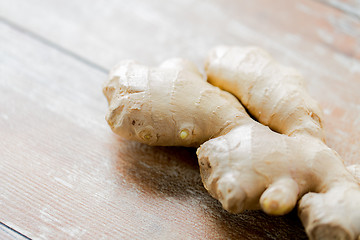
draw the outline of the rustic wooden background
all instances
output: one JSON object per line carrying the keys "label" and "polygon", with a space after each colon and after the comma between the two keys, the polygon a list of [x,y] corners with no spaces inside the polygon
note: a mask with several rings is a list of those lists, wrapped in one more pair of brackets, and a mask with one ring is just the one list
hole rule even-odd
{"label": "rustic wooden background", "polygon": [[324,110],[328,144],[340,153],[347,164],[360,162],[360,1],[350,0],[253,0],[154,0],[110,1],[38,0],[1,0],[0,5],[0,234],[0,239],[258,239],[307,239],[295,212],[283,217],[270,217],[257,210],[233,216],[222,210],[220,204],[209,196],[202,186],[194,149],[150,147],[121,139],[112,133],[104,120],[107,104],[101,92],[101,86],[110,68],[120,60],[132,58],[149,65],[156,65],[170,57],[183,57],[195,61],[200,68],[208,50],[219,44],[244,45],[257,45],[266,49],[282,63],[296,68],[305,75],[310,94],[320,102]]}

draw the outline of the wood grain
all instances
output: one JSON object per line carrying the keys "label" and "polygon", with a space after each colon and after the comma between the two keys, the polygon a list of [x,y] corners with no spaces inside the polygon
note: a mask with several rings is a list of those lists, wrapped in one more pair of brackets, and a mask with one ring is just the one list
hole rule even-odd
{"label": "wood grain", "polygon": [[25,27],[27,32],[48,44],[59,46],[72,56],[87,61],[101,69],[109,69],[117,62],[124,59],[135,59],[145,64],[154,65],[170,57],[184,57],[194,61],[201,67],[208,50],[218,44],[247,45],[258,45],[268,50],[282,63],[296,68],[305,75],[311,95],[319,101],[325,111],[325,124],[328,144],[342,155],[346,163],[351,164],[357,162],[360,146],[359,109],[360,97],[358,93],[360,74],[360,22],[340,11],[325,4],[311,0],[297,1],[277,0],[269,2],[265,0],[249,1],[228,0],[220,1],[201,1],[189,0],[180,2],[175,0],[167,1],[158,0],[154,1],[135,0],[130,2],[114,0],[104,3],[99,0],[88,2],[65,0],[60,2],[53,0],[36,0],[28,1],[14,0],[11,5],[0,1],[0,13],[9,23]]}
{"label": "wood grain", "polygon": [[168,57],[181,56],[190,58],[201,64],[208,49],[218,44],[251,44],[263,46],[271,50],[279,51],[279,56],[292,57],[288,55],[298,53],[296,58],[312,58],[320,53],[314,52],[314,48],[329,54],[328,48],[335,50],[349,56],[360,58],[359,37],[359,22],[340,11],[321,3],[311,0],[297,1],[277,0],[270,2],[263,0],[249,1],[227,0],[219,2],[215,0],[205,1],[190,0],[179,2],[175,0],[166,1],[162,0],[149,1],[135,0],[130,2],[113,0],[109,1],[105,4],[99,0],[94,0],[89,3],[85,1],[75,1],[67,0],[59,2],[55,0],[35,0],[29,1],[15,0],[10,4],[3,0],[0,4],[0,15],[9,20],[57,44],[106,68],[110,68],[121,59],[134,58],[142,62],[157,63]]}
{"label": "wood grain", "polygon": [[359,163],[360,135],[360,22],[344,12],[315,1],[296,1],[276,0],[240,1],[230,0],[220,1],[159,1],[98,1],[13,0],[0,2],[0,82],[0,154],[0,222],[34,239],[106,239],[115,238],[140,239],[306,239],[303,229],[294,212],[284,217],[270,217],[258,211],[235,215],[226,213],[217,201],[211,198],[202,186],[193,148],[154,148],[121,139],[113,135],[104,121],[107,104],[101,93],[101,85],[106,77],[106,71],[119,60],[130,58],[154,65],[167,58],[178,56],[189,58],[201,66],[208,49],[218,44],[257,45],[268,49],[281,63],[295,67],[305,75],[311,93],[324,107],[328,144],[343,156],[346,164]]}
{"label": "wood grain", "polygon": [[203,187],[200,178],[194,149],[176,148],[155,148],[117,138],[110,131],[103,118],[106,108],[106,102],[100,91],[100,87],[105,74],[82,63],[4,24],[0,24],[0,48],[5,60],[1,64],[1,71],[4,77],[0,81],[0,101],[7,103],[1,105],[0,129],[4,140],[0,144],[2,155],[0,163],[0,183],[2,187],[0,202],[0,221],[33,239],[74,239],[107,239],[111,238],[130,239],[276,239],[283,237],[294,239],[302,239],[306,238],[301,225],[295,213],[284,217],[275,218],[258,211],[235,215],[226,213],[216,200],[212,199]]}
{"label": "wood grain", "polygon": [[360,1],[358,0],[317,0],[319,1],[327,4],[344,12],[347,13],[347,14],[357,18],[360,19]]}
{"label": "wood grain", "polygon": [[27,240],[30,238],[27,238],[27,237],[3,224],[0,221],[0,239],[7,240]]}

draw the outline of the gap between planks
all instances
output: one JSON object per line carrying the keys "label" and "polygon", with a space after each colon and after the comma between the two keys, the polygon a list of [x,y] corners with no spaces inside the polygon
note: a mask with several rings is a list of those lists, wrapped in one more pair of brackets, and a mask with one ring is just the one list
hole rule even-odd
{"label": "gap between planks", "polygon": [[16,230],[12,228],[1,222],[0,223],[0,240],[3,236],[5,238],[3,239],[8,239],[27,240],[31,240],[31,238],[30,238]]}
{"label": "gap between planks", "polygon": [[[24,34],[38,41],[67,55],[85,64],[94,69],[98,70],[103,73],[108,73],[108,69],[85,58],[80,55],[77,54],[53,42],[42,36],[20,26],[12,22],[7,19],[0,17],[0,21],[9,26],[15,30]],[[12,228],[11,228],[0,222],[0,230],[2,230],[2,226],[6,228],[10,231],[12,231],[18,234],[25,239],[31,239]],[[321,1],[321,3],[322,3],[328,6],[339,10],[343,12],[348,15],[350,13],[333,5]]]}
{"label": "gap between planks", "polygon": [[110,71],[104,67],[85,58],[53,42],[42,36],[20,26],[12,22],[11,21],[0,16],[0,21],[9,26],[15,30],[24,34],[44,44],[61,52],[68,56],[69,56],[87,65],[92,68],[99,70],[99,71],[107,74]]}
{"label": "gap between planks", "polygon": [[[18,31],[24,33],[24,34],[53,48],[58,50],[63,53],[69,56],[74,58],[79,61],[84,63],[89,66],[107,74],[110,70],[105,67],[90,60],[85,57],[70,50],[56,43],[41,35],[23,27],[19,25],[4,17],[0,16],[0,21]],[[355,2],[355,9],[352,8],[351,4],[341,3],[341,1],[333,0],[313,0],[319,3],[324,6],[330,8],[335,9],[354,19],[355,21],[360,22],[360,8],[358,13],[357,11]],[[349,57],[348,55],[341,51],[335,51],[339,54]]]}
{"label": "gap between planks", "polygon": [[360,0],[359,2],[353,1],[353,3],[351,4],[345,3],[340,0],[315,0],[323,4],[338,10],[349,16],[350,16],[357,19],[355,20],[360,20]]}

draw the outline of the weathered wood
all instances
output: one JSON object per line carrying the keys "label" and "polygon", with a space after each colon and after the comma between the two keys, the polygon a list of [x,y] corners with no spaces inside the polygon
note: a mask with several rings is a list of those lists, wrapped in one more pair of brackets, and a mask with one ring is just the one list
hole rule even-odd
{"label": "weathered wood", "polygon": [[360,19],[360,1],[358,0],[317,0],[319,1],[329,5],[343,11],[349,15],[353,16],[359,19]]}
{"label": "weathered wood", "polygon": [[[312,58],[326,59],[330,56],[320,56],[331,54],[330,48],[349,56],[360,58],[359,38],[360,30],[359,22],[336,9],[312,0],[296,1],[281,0],[269,1],[264,0],[246,1],[231,0],[219,1],[214,0],[206,1],[189,0],[180,2],[175,0],[167,1],[162,0],[148,1],[141,0],[125,1],[112,0],[105,3],[100,0],[95,0],[91,2],[65,0],[60,2],[53,0],[34,0],[30,1],[14,0],[11,5],[4,1],[0,2],[0,15],[19,25],[56,43],[65,48],[107,68],[112,67],[119,59],[134,58],[147,63],[157,63],[168,57],[181,56],[189,58],[201,63],[207,50],[217,44],[250,44],[259,45],[278,53],[282,58],[298,64],[301,60]],[[324,65],[316,66],[323,70],[329,67],[329,63],[342,64],[328,58]],[[299,65],[305,68],[306,64]]]}
{"label": "weathered wood", "polygon": [[[161,0],[151,1],[138,0],[130,1],[104,1],[96,0],[91,2],[66,0],[62,1],[35,0],[29,1],[13,0],[12,4],[0,0],[0,14],[11,22],[24,27],[41,39],[46,38],[45,42],[65,48],[73,56],[77,56],[103,68],[108,69],[120,60],[129,58],[136,59],[146,64],[157,64],[166,58],[179,56],[191,59],[201,66],[208,49],[218,44],[255,45],[263,47],[269,51],[282,63],[296,68],[305,75],[310,92],[322,105],[326,114],[325,123],[329,145],[339,152],[347,164],[355,163],[360,148],[359,109],[360,97],[358,93],[360,73],[360,22],[338,10],[321,3],[310,0],[299,1],[277,0],[269,2],[265,0],[247,1],[230,0],[218,1],[214,0],[206,1],[191,0],[185,1],[165,1]],[[344,139],[351,141],[344,145]]]}
{"label": "weathered wood", "polygon": [[28,240],[29,238],[14,230],[5,225],[0,222],[0,239],[5,240]]}
{"label": "weathered wood", "polygon": [[237,1],[233,0],[217,1],[146,1],[142,0],[126,1],[78,1],[13,0],[0,2],[0,15],[6,19],[0,25],[0,149],[0,221],[26,235],[40,239],[57,238],[88,238],[213,239],[303,239],[305,235],[295,214],[278,218],[270,217],[260,212],[248,212],[238,215],[231,215],[223,211],[217,201],[211,198],[203,188],[200,180],[194,151],[181,148],[153,148],[116,138],[110,131],[104,120],[106,102],[101,93],[101,84],[106,77],[105,70],[124,58],[133,58],[147,64],[156,64],[169,57],[181,56],[196,61],[200,67],[208,49],[218,44],[250,44],[264,47],[283,63],[299,69],[306,77],[311,94],[319,100],[324,109],[328,144],[340,153],[347,164],[359,162],[360,136],[360,43],[360,22],[342,12],[313,0],[293,1],[279,0]]}
{"label": "weathered wood", "polygon": [[0,150],[2,157],[0,163],[0,221],[31,238],[40,239],[193,239],[302,239],[306,238],[301,225],[295,213],[284,217],[270,217],[259,211],[235,215],[226,213],[216,200],[212,199],[203,187],[200,178],[194,149],[178,148],[155,148],[133,142],[129,142],[114,136],[108,128],[104,119],[106,103],[101,93],[101,84],[105,74],[4,24],[0,24],[1,77],[0,86],[1,115],[0,122],[1,135]]}

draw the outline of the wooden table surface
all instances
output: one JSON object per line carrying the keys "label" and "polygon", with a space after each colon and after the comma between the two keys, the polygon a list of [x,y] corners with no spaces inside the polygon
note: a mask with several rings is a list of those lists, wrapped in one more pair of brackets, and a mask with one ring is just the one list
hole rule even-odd
{"label": "wooden table surface", "polygon": [[342,156],[346,164],[360,162],[360,1],[348,0],[267,0],[180,0],[86,1],[62,0],[2,0],[0,6],[0,239],[258,239],[307,239],[296,212],[282,217],[270,217],[259,211],[249,211],[235,216],[225,212],[217,201],[211,198],[202,185],[194,149],[153,147],[127,141],[112,134],[104,118],[108,106],[100,88],[109,69],[119,61],[125,59],[135,59],[147,65],[156,65],[169,57],[183,57],[195,61],[200,68],[208,50],[218,44],[241,45],[256,45],[266,49],[283,64],[295,67],[304,75],[311,95],[320,102],[324,110],[328,144]]}

